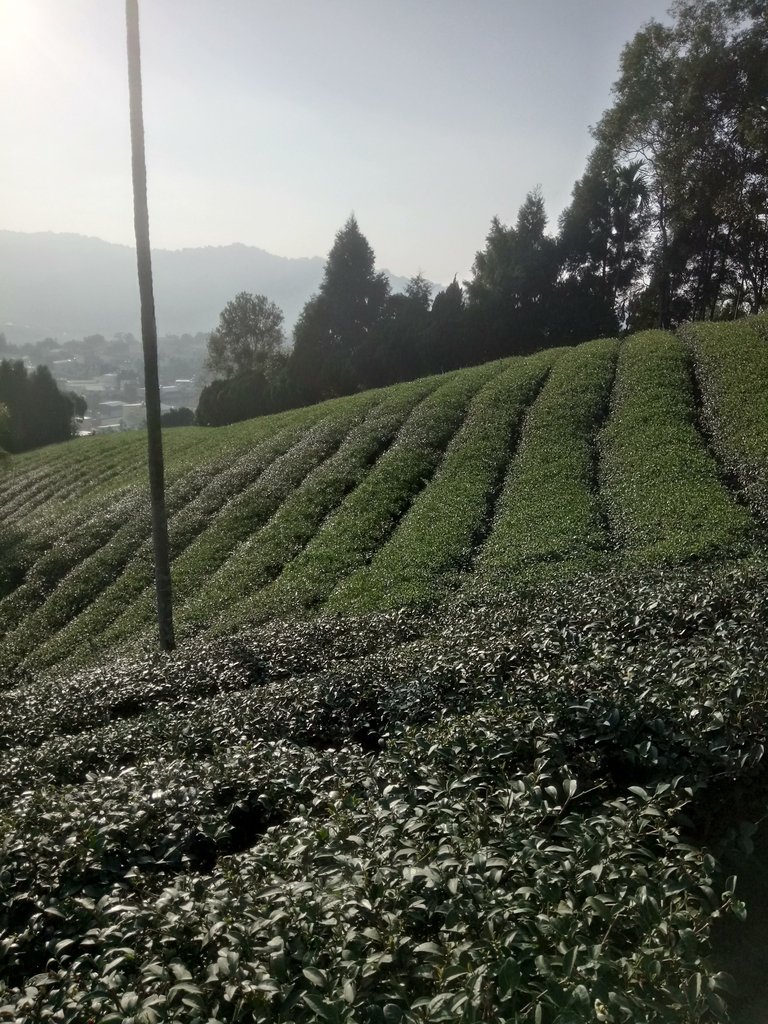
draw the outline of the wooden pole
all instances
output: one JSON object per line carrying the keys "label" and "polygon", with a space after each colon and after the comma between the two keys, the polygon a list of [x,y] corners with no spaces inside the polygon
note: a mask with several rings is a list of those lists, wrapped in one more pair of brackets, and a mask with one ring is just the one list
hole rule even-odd
{"label": "wooden pole", "polygon": [[175,647],[173,623],[169,547],[164,492],[164,474],[157,350],[157,334],[153,291],[146,179],[140,53],[138,0],[126,0],[126,15],[134,216],[141,313],[141,325],[144,363],[149,475],[157,609],[160,645],[165,652]]}

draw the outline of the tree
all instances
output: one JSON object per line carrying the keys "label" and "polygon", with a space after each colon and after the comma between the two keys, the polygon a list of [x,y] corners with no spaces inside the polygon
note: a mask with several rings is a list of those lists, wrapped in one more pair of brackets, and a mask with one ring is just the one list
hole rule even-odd
{"label": "tree", "polygon": [[288,370],[289,359],[284,353],[277,353],[265,369],[256,369],[241,372],[229,378],[215,380],[206,386],[201,393],[196,413],[197,423],[202,426],[219,426],[281,411],[297,404]]}
{"label": "tree", "polygon": [[403,293],[391,294],[386,299],[379,318],[368,333],[359,353],[359,365],[360,383],[365,387],[377,387],[414,378],[429,371],[430,367],[425,363],[425,336],[429,321],[431,289],[429,282],[420,273],[409,280]]}
{"label": "tree", "polygon": [[355,217],[351,216],[336,236],[334,244],[329,253],[319,291],[306,304],[295,327],[291,372],[303,401],[309,402],[352,392],[361,385],[360,368],[360,355],[369,342],[370,333],[382,314],[389,294],[389,286],[386,276],[374,270],[375,260],[373,250],[360,230]]}
{"label": "tree", "polygon": [[679,0],[671,7],[672,25],[650,21],[624,49],[612,104],[594,131],[598,144],[610,152],[615,162],[638,161],[648,188],[649,207],[652,215],[646,294],[633,301],[635,324],[640,310],[645,324],[651,316],[659,326],[669,327],[685,319],[755,312],[764,305],[768,257],[768,110],[765,103],[768,38],[765,0]]}
{"label": "tree", "polygon": [[211,333],[208,344],[207,368],[217,376],[228,378],[247,371],[263,370],[268,362],[284,347],[283,314],[279,307],[263,295],[240,292],[221,311],[218,327]]}
{"label": "tree", "polygon": [[75,407],[70,397],[61,393],[48,368],[42,365],[28,374],[22,361],[3,360],[0,364],[0,402],[5,409],[7,416],[3,430],[4,442],[0,440],[0,446],[11,452],[19,452],[68,439],[73,435]]}
{"label": "tree", "polygon": [[468,308],[475,330],[484,337],[484,342],[474,361],[532,351],[555,342],[549,324],[559,264],[556,240],[544,234],[547,221],[542,194],[538,188],[527,195],[519,210],[515,227],[506,227],[497,216],[493,218],[484,250],[476,254],[473,266],[473,279],[465,283],[468,300]]}
{"label": "tree", "polygon": [[164,428],[195,425],[195,414],[193,410],[187,407],[173,407],[161,415],[161,422]]}
{"label": "tree", "polygon": [[444,372],[471,364],[476,353],[471,349],[463,289],[455,278],[447,288],[437,293],[432,304],[424,345],[425,349],[425,361],[429,372]]}
{"label": "tree", "polygon": [[559,240],[562,264],[561,297],[567,292],[577,319],[579,310],[593,310],[589,315],[597,317],[601,324],[615,323],[614,331],[627,320],[629,302],[641,283],[645,262],[645,243],[649,224],[647,187],[643,178],[641,160],[622,165],[615,164],[610,153],[599,146],[591,155],[585,174],[574,184],[571,205],[561,214]]}
{"label": "tree", "polygon": [[67,396],[71,401],[73,408],[73,414],[76,419],[82,419],[86,414],[88,406],[85,397],[73,391],[68,391]]}
{"label": "tree", "polygon": [[217,374],[217,378],[205,387],[200,396],[196,415],[199,425],[224,425],[279,411],[293,405],[294,389],[288,375],[289,358],[284,349],[283,314],[279,307],[265,296],[241,292],[222,310],[218,326],[209,338],[207,368]]}

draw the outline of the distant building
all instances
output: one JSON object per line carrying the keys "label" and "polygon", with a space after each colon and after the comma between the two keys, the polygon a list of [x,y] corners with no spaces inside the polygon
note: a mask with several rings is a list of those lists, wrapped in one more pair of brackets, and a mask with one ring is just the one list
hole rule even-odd
{"label": "distant building", "polygon": [[122,419],[126,429],[135,429],[144,427],[146,424],[146,409],[143,402],[138,402],[134,403],[123,403],[122,410]]}
{"label": "distant building", "polygon": [[101,418],[115,419],[119,421],[123,416],[124,403],[120,400],[108,400],[99,402],[96,411]]}

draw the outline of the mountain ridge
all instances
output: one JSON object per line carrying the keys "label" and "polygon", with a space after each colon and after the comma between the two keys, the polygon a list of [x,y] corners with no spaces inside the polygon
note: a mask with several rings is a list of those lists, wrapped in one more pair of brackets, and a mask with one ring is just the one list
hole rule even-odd
{"label": "mountain ridge", "polygon": [[[47,336],[63,340],[95,334],[110,336],[119,332],[139,334],[140,328],[134,247],[72,232],[22,232],[0,228],[0,329],[11,343],[35,342]],[[265,294],[284,311],[287,331],[291,330],[306,300],[319,288],[325,263],[324,257],[284,257],[238,241],[224,245],[152,250],[156,309],[159,335],[207,332],[216,325],[221,309],[241,290]],[[385,270],[394,291],[402,290],[408,280]]]}

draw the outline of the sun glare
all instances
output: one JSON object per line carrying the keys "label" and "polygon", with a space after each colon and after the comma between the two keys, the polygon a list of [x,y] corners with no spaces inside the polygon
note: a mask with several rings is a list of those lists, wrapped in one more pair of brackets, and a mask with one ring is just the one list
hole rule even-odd
{"label": "sun glare", "polygon": [[32,0],[0,0],[0,53],[4,67],[20,70],[28,65],[30,61],[50,44],[50,37],[40,4]]}

